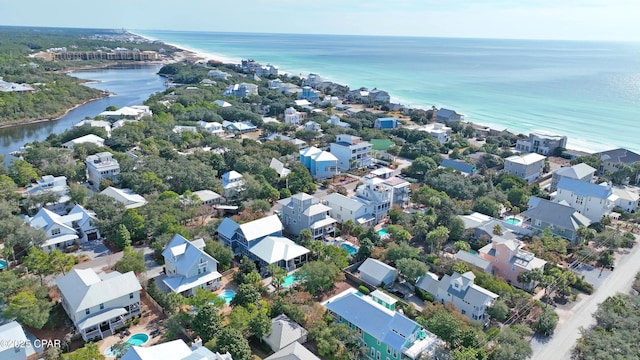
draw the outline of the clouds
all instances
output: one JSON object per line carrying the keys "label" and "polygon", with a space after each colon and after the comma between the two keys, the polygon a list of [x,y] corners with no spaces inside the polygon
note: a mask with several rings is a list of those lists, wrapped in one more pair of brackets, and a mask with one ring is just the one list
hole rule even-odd
{"label": "clouds", "polygon": [[152,2],[140,0],[112,0],[106,3],[99,3],[76,0],[59,0],[55,2],[41,0],[37,1],[0,1],[0,24],[12,25],[88,27],[249,32],[265,32],[424,36],[601,40],[640,40],[640,29],[635,19],[640,12],[640,2],[632,0],[454,0],[447,1],[435,0],[368,0],[329,0],[310,2],[295,0],[245,0],[241,2],[206,0],[194,0],[183,2],[156,0]]}

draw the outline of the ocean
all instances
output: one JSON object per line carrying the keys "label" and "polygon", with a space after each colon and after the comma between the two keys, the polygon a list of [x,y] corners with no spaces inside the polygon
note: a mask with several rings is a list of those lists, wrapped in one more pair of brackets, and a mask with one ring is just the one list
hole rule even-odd
{"label": "ocean", "polygon": [[140,30],[135,33],[198,52],[207,57],[232,62],[250,58],[262,63],[277,65],[282,72],[304,76],[314,72],[327,80],[346,85],[353,89],[361,87],[376,88],[389,92],[394,102],[418,108],[443,107],[453,109],[465,115],[466,121],[498,127],[505,127],[512,132],[544,131],[568,136],[568,148],[590,151],[599,151],[621,146],[640,153],[640,131],[636,124],[640,115],[640,43],[436,38],[321,35],[190,32]]}

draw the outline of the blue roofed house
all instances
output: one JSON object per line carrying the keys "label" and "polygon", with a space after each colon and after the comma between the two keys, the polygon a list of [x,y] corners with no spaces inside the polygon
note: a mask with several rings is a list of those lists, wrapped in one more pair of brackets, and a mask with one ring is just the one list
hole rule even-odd
{"label": "blue roofed house", "polygon": [[464,116],[460,114],[453,110],[442,108],[441,108],[436,111],[436,121],[445,123],[449,124],[452,123],[456,123],[460,122],[464,120]]}
{"label": "blue roofed house", "polygon": [[475,174],[477,171],[476,165],[469,164],[463,161],[452,159],[443,159],[440,165],[440,167],[454,170],[462,174],[467,176]]}
{"label": "blue roofed house", "polygon": [[384,130],[389,129],[394,129],[398,127],[399,125],[398,119],[395,117],[384,117],[382,118],[377,118],[374,123],[374,129]]}
{"label": "blue roofed house", "polygon": [[613,210],[617,197],[614,193],[611,186],[606,183],[598,184],[588,183],[575,179],[562,177],[558,183],[556,192],[551,194],[551,198],[553,202],[566,204],[572,207],[587,218],[592,222],[599,222],[604,215],[610,214]]}
{"label": "blue roofed house", "polygon": [[489,317],[486,311],[494,302],[500,296],[475,284],[474,283],[475,276],[471,270],[462,274],[455,272],[451,275],[444,275],[439,281],[436,274],[429,272],[424,276],[420,277],[416,284],[417,287],[432,295],[436,301],[443,303],[452,303],[464,315],[473,320],[481,321],[485,326],[489,321]]}
{"label": "blue roofed house", "polygon": [[221,284],[221,274],[217,271],[218,261],[204,251],[205,243],[203,239],[198,239],[190,241],[176,233],[162,253],[165,263],[165,272],[166,276],[162,280],[163,284],[171,291],[185,296],[190,296],[194,295],[197,288],[212,290],[218,289]]}
{"label": "blue roofed house", "polygon": [[596,171],[594,168],[584,163],[580,163],[569,167],[563,167],[556,170],[552,173],[552,181],[549,188],[549,192],[553,192],[557,190],[557,185],[562,177],[566,177],[586,182],[592,182]]}
{"label": "blue roofed house", "polygon": [[357,294],[348,290],[323,303],[329,313],[337,321],[345,324],[359,334],[367,358],[374,360],[387,359],[391,360],[406,359],[418,359],[422,356],[430,354],[442,343],[437,337],[423,328],[416,322],[382,304],[366,295]]}
{"label": "blue roofed house", "polygon": [[549,228],[555,236],[559,236],[575,243],[579,240],[577,232],[580,227],[588,227],[592,221],[572,207],[563,202],[557,203],[543,199],[536,198],[528,203],[536,205],[520,214],[524,219],[524,225],[539,232]]}
{"label": "blue roofed house", "polygon": [[311,175],[317,179],[324,179],[332,177],[338,173],[338,158],[331,153],[312,146],[302,150],[300,150],[300,160],[307,169],[309,169]]}
{"label": "blue roofed house", "polygon": [[217,228],[219,240],[226,246],[231,247],[235,255],[249,255],[249,249],[255,244],[268,236],[274,236],[281,237],[284,228],[277,214],[266,217],[242,224],[239,224],[230,218],[225,218]]}
{"label": "blue roofed house", "polygon": [[358,267],[358,271],[360,279],[374,286],[385,286],[395,281],[398,275],[398,271],[393,267],[378,260],[372,258],[368,258]]}

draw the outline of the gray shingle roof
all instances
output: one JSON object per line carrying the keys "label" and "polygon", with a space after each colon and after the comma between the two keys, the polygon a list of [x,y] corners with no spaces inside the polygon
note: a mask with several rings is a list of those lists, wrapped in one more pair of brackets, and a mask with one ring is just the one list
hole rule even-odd
{"label": "gray shingle roof", "polygon": [[587,175],[596,171],[594,168],[584,163],[580,163],[570,167],[563,167],[555,171],[555,175],[556,174],[560,176],[567,177],[575,179],[582,179]]}
{"label": "gray shingle roof", "polygon": [[626,149],[620,148],[597,153],[601,159],[606,160],[612,163],[617,163],[632,164],[636,162],[640,162],[640,154],[635,153]]}
{"label": "gray shingle roof", "polygon": [[361,264],[358,270],[361,273],[367,274],[368,276],[378,280],[379,285],[387,275],[391,272],[398,272],[395,268],[380,261],[372,258],[368,258]]}
{"label": "gray shingle roof", "polygon": [[592,223],[590,220],[570,206],[552,202],[544,199],[539,199],[536,206],[521,213],[521,216],[548,223],[557,227],[565,229],[576,230],[581,226],[588,226]]}
{"label": "gray shingle roof", "polygon": [[282,314],[272,319],[272,332],[268,335],[263,337],[263,339],[274,351],[278,351],[289,345],[302,339],[306,340],[307,330],[297,323],[290,319],[286,315]]}

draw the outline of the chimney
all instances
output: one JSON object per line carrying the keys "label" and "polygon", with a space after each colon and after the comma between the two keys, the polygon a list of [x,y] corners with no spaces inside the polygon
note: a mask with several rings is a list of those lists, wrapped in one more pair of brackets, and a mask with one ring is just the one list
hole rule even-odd
{"label": "chimney", "polygon": [[192,348],[192,349],[196,349],[202,347],[202,338],[201,340],[200,336],[197,336],[193,343]]}

